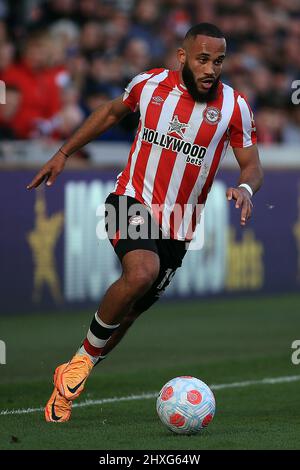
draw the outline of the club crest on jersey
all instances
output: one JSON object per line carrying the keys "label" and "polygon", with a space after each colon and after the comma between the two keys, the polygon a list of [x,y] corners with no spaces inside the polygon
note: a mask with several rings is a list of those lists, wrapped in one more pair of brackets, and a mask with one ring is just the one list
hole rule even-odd
{"label": "club crest on jersey", "polygon": [[207,107],[203,112],[203,117],[205,121],[206,122],[211,125],[214,125],[219,123],[222,117],[221,111],[218,108],[214,107]]}
{"label": "club crest on jersey", "polygon": [[168,133],[173,133],[173,132],[180,136],[182,138],[184,138],[184,134],[183,132],[185,129],[190,127],[191,126],[185,123],[181,123],[178,118],[178,115],[174,115],[172,120],[169,124]]}

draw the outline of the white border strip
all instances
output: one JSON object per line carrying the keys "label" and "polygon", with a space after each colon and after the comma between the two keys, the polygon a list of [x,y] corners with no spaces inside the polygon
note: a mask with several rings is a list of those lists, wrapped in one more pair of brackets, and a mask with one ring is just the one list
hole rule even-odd
{"label": "white border strip", "polygon": [[[211,385],[210,388],[213,390],[217,390],[237,388],[241,388],[250,386],[255,385],[270,385],[300,381],[300,375],[293,376],[287,376],[271,378],[266,378],[259,380],[252,380],[240,382],[234,382],[232,383]],[[96,400],[86,400],[82,402],[73,404],[73,408],[76,407],[80,408],[89,406],[98,405],[108,404],[117,402],[132,401],[148,399],[153,399],[157,397],[159,392],[153,392],[149,393],[145,393],[137,395],[131,395],[123,397],[115,397]],[[10,410],[0,410],[0,416],[28,414],[32,413],[41,412],[45,409],[42,407],[37,408],[18,409]]]}

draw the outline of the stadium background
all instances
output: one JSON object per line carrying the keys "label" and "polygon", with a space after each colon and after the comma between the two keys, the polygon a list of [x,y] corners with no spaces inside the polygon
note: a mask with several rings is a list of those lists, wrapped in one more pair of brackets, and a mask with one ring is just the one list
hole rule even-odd
{"label": "stadium background", "polygon": [[[198,21],[214,22],[225,32],[229,52],[224,65],[223,81],[247,95],[255,114],[261,156],[265,172],[265,184],[254,200],[254,216],[245,229],[240,229],[238,212],[224,200],[226,187],[237,183],[238,169],[231,153],[227,156],[210,195],[204,220],[204,247],[189,253],[166,294],[164,301],[143,319],[93,380],[101,385],[101,372],[115,384],[124,377],[125,371],[121,358],[131,361],[132,374],[120,390],[123,394],[156,389],[174,375],[192,373],[212,383],[298,374],[299,369],[291,363],[291,345],[299,332],[300,240],[300,109],[295,81],[300,80],[300,6],[297,0],[248,1],[244,0],[85,0],[13,1],[0,0],[0,78],[6,85],[6,104],[0,99],[1,290],[0,337],[6,344],[7,365],[0,365],[0,410],[36,406],[30,395],[36,381],[38,404],[42,403],[48,391],[50,373],[56,361],[67,360],[84,334],[93,311],[105,290],[119,274],[118,262],[107,241],[96,239],[96,228],[99,221],[96,211],[113,185],[116,176],[125,163],[138,120],[138,115],[131,115],[116,127],[73,156],[54,187],[29,193],[24,189],[38,169],[94,108],[119,94],[134,75],[153,67],[177,68],[175,52],[188,28]],[[177,334],[182,328],[182,310],[194,329],[194,336],[188,331],[182,345],[186,353],[184,361],[176,348]],[[157,360],[161,367],[152,381],[150,356],[154,353],[145,344],[145,338],[154,334]],[[215,442],[207,439],[204,446],[230,448],[237,443]],[[247,433],[239,445],[243,448],[259,446],[259,439],[251,444]],[[103,397],[115,395],[117,390],[108,386]],[[27,442],[23,431],[24,448],[34,447],[37,441]],[[21,383],[28,385],[21,398],[17,390]],[[22,357],[28,358],[30,364],[26,372],[22,364]],[[14,421],[7,421],[7,428],[15,435]],[[15,444],[4,434],[4,447]],[[280,448],[282,441],[276,439],[268,445]],[[295,437],[291,447],[300,448]],[[274,400],[274,407],[287,406]],[[203,358],[199,359],[198,340]],[[285,415],[295,417],[288,408]],[[190,341],[196,342],[189,353]],[[116,439],[115,448],[123,448]]]}

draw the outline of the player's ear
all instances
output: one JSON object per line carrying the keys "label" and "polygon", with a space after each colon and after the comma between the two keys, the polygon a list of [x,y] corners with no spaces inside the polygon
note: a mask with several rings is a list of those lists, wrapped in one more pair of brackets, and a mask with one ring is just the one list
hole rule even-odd
{"label": "player's ear", "polygon": [[181,48],[178,48],[177,51],[177,58],[180,64],[180,65],[184,65],[186,60],[186,53],[185,49]]}

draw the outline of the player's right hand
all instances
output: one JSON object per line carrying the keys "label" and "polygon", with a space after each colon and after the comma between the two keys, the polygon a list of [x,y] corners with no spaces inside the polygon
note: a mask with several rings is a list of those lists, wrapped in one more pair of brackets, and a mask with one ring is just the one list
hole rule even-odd
{"label": "player's right hand", "polygon": [[33,188],[37,188],[44,180],[47,186],[51,186],[55,181],[58,175],[63,171],[67,157],[59,151],[42,167],[42,168],[38,173],[33,179],[30,184],[27,185],[27,189],[30,190]]}

